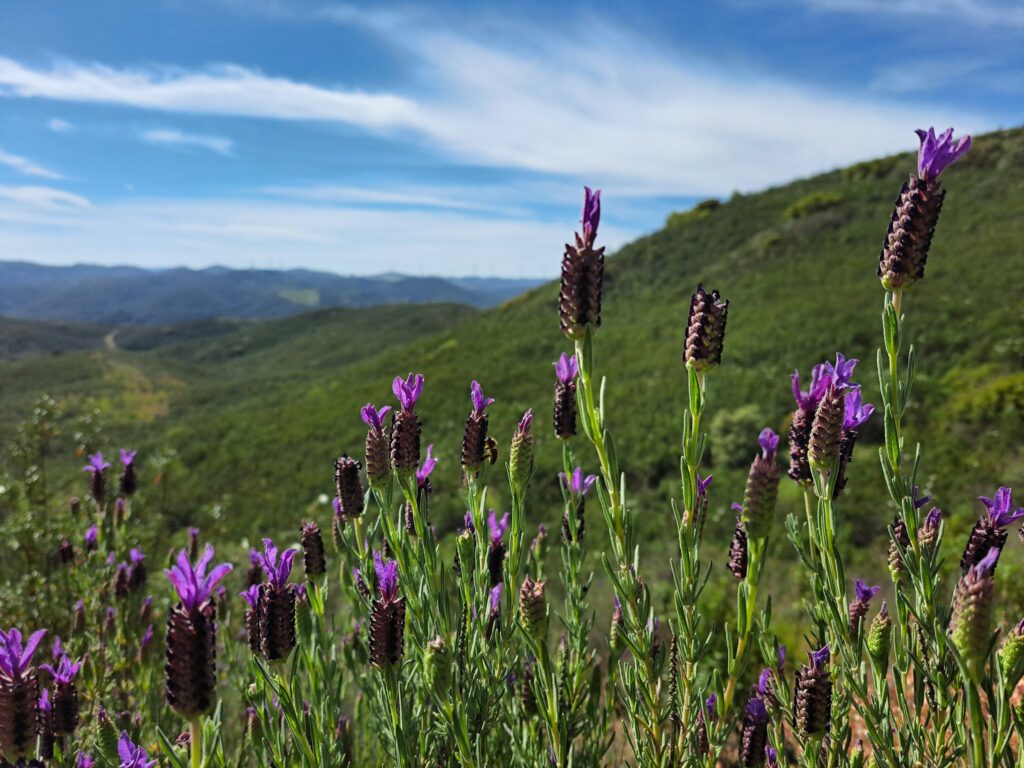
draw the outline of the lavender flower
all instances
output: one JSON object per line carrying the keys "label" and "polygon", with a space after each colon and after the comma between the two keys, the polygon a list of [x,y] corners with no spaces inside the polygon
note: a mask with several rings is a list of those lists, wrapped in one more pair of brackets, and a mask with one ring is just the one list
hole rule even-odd
{"label": "lavender flower", "polygon": [[827,732],[830,720],[832,685],[829,669],[830,650],[827,644],[820,649],[810,653],[810,664],[802,665],[797,675],[794,706],[797,725],[804,734],[811,736],[822,735]]}
{"label": "lavender flower", "polygon": [[34,633],[24,643],[21,632],[15,627],[5,632],[0,629],[0,754],[23,755],[35,744],[38,727],[35,706],[39,696],[38,676],[32,662],[34,654],[45,635],[47,630],[40,630]]}
{"label": "lavender flower", "polygon": [[846,392],[844,399],[844,412],[842,428],[840,435],[839,460],[836,479],[834,485],[833,498],[838,498],[845,487],[847,479],[846,474],[847,467],[853,458],[854,449],[858,435],[858,428],[864,424],[874,411],[872,404],[862,402],[862,394],[859,387]]}
{"label": "lavender flower", "polygon": [[303,563],[306,580],[313,581],[322,577],[326,572],[326,566],[325,549],[322,534],[318,524],[314,521],[310,521],[303,524],[300,537],[303,553]]}
{"label": "lavender flower", "polygon": [[489,605],[488,619],[485,630],[485,640],[490,641],[497,626],[500,620],[500,604],[503,587],[502,583],[499,583],[491,589],[488,596],[488,607]]}
{"label": "lavender flower", "polygon": [[984,557],[971,567],[960,580],[954,593],[953,606],[950,622],[950,632],[953,643],[968,668],[976,682],[988,650],[991,637],[993,620],[993,602],[995,586],[993,576],[1001,551],[998,547],[992,547]]}
{"label": "lavender flower", "polygon": [[166,698],[170,707],[183,717],[190,720],[208,711],[214,703],[216,680],[215,668],[216,628],[214,618],[215,610],[212,596],[217,583],[232,570],[232,565],[226,563],[215,566],[208,574],[207,569],[214,556],[213,547],[208,544],[194,566],[184,549],[180,552],[175,565],[165,572],[175,589],[180,602],[168,613],[166,648]]}
{"label": "lavender flower", "polygon": [[553,420],[555,435],[561,439],[568,439],[576,434],[577,408],[576,400],[577,378],[579,371],[575,355],[571,356],[562,353],[559,358],[554,364],[556,376],[554,388]]}
{"label": "lavender flower", "polygon": [[[335,461],[335,481],[338,503],[338,511],[341,520],[359,517],[363,513],[365,501],[364,492],[360,475],[360,465],[358,461],[344,454]],[[336,520],[340,519],[336,513]]]}
{"label": "lavender flower", "polygon": [[532,409],[528,409],[523,415],[513,436],[509,456],[509,472],[512,484],[518,494],[523,494],[534,467],[534,442],[531,430],[533,419]]}
{"label": "lavender flower", "polygon": [[972,529],[961,560],[961,567],[964,573],[977,563],[994,547],[1001,552],[1005,545],[1008,537],[1007,527],[1024,517],[1024,507],[1014,509],[1011,488],[1002,485],[991,498],[983,496],[978,498],[988,511],[980,517]]}
{"label": "lavender flower", "polygon": [[90,472],[90,492],[97,505],[101,506],[105,503],[106,497],[105,473],[112,465],[104,460],[102,452],[98,452],[88,457],[89,463],[83,467],[83,471]]}
{"label": "lavender flower", "polygon": [[393,418],[391,441],[391,463],[397,471],[409,473],[415,471],[420,459],[420,445],[421,427],[419,418],[414,409],[415,405],[423,390],[424,380],[423,375],[410,373],[405,380],[397,376],[393,383],[393,391],[403,409]]}
{"label": "lavender flower", "polygon": [[927,553],[931,553],[934,549],[937,543],[938,534],[941,522],[942,510],[937,507],[933,507],[926,516],[921,527],[918,532],[918,540],[923,550]]}
{"label": "lavender flower", "polygon": [[143,748],[133,743],[126,731],[122,731],[118,741],[118,755],[120,762],[119,768],[151,768],[158,764],[157,760],[149,760],[147,751]]}
{"label": "lavender flower", "polygon": [[488,417],[485,411],[488,406],[494,402],[494,398],[486,398],[478,381],[472,380],[470,389],[471,395],[472,409],[466,420],[465,424],[461,455],[461,463],[468,476],[476,476],[485,459],[485,455],[494,455],[493,451],[488,449]]}
{"label": "lavender flower", "polygon": [[259,617],[260,623],[261,648],[264,656],[271,661],[281,660],[287,657],[296,644],[295,615],[296,601],[294,587],[287,582],[297,550],[288,549],[280,553],[272,540],[263,538],[264,550],[259,559],[267,576],[267,582],[260,587]]}
{"label": "lavender flower", "polygon": [[855,592],[856,596],[854,600],[850,602],[848,611],[850,631],[851,635],[856,637],[863,619],[866,615],[870,606],[870,599],[879,592],[881,588],[880,586],[868,586],[863,580],[855,579]]}
{"label": "lavender flower", "polygon": [[72,662],[67,655],[62,655],[56,668],[48,663],[39,666],[50,674],[54,688],[51,711],[52,723],[52,729],[54,733],[60,735],[73,733],[78,726],[79,718],[79,707],[77,687],[74,681],[80,667],[80,662]]}
{"label": "lavender flower", "polygon": [[740,749],[741,764],[746,768],[758,768],[763,765],[765,757],[765,750],[767,743],[767,729],[769,718],[765,703],[759,696],[752,696],[745,707],[742,725]]}
{"label": "lavender flower", "polygon": [[519,607],[520,623],[527,636],[536,644],[544,643],[547,632],[547,607],[545,599],[545,581],[535,581],[528,575],[522,583],[519,593]]}
{"label": "lavender flower", "polygon": [[136,450],[129,450],[121,448],[120,451],[120,457],[122,465],[122,472],[120,480],[120,491],[123,496],[130,497],[136,492],[137,486],[137,479],[134,462],[137,452]]}
{"label": "lavender flower", "polygon": [[600,216],[600,190],[595,192],[586,186],[582,218],[583,237],[576,233],[574,245],[567,244],[563,258],[559,299],[559,312],[562,332],[571,339],[581,339],[588,327],[596,328],[600,326],[600,318],[604,263],[604,248],[594,248]]}
{"label": "lavender flower", "polygon": [[818,404],[811,427],[808,449],[809,464],[813,468],[821,470],[830,470],[840,454],[843,427],[846,410],[845,393],[858,387],[850,381],[858,361],[854,359],[847,360],[841,353],[837,353],[835,365],[825,362],[825,369],[829,379],[829,385]]}
{"label": "lavender flower", "polygon": [[755,539],[763,539],[771,533],[774,527],[775,508],[780,477],[780,469],[776,461],[777,448],[780,438],[771,428],[765,428],[759,435],[758,441],[761,451],[754,458],[748,473],[742,507],[745,534]]}
{"label": "lavender flower", "polygon": [[903,185],[895,204],[879,259],[877,274],[886,290],[897,291],[908,288],[923,278],[931,243],[945,197],[939,177],[943,170],[965,153],[971,146],[971,137],[964,137],[954,144],[950,128],[937,137],[931,127],[927,132],[920,130],[916,131],[920,140],[918,163],[919,177],[912,176]]}
{"label": "lavender flower", "polygon": [[365,461],[367,476],[371,485],[385,479],[390,471],[390,462],[387,429],[384,423],[384,418],[391,410],[391,406],[384,406],[378,410],[373,404],[368,403],[361,408],[361,418],[368,428],[365,444]]}
{"label": "lavender flower", "polygon": [[422,464],[417,468],[416,473],[417,484],[419,488],[426,488],[429,484],[429,477],[435,468],[438,462],[437,458],[433,457],[432,452],[434,446],[431,443],[427,448],[426,457]]}
{"label": "lavender flower", "polygon": [[499,520],[494,510],[490,510],[487,521],[488,527],[489,546],[487,556],[487,564],[490,582],[492,588],[503,581],[503,567],[506,554],[506,547],[503,541],[503,536],[510,523],[510,515],[506,512]]}
{"label": "lavender flower", "polygon": [[717,289],[708,294],[700,283],[691,298],[682,360],[687,366],[699,371],[705,371],[717,366],[721,363],[727,320],[729,302],[721,300]]}
{"label": "lavender flower", "polygon": [[398,596],[398,565],[396,561],[384,559],[380,552],[374,552],[374,566],[380,597],[372,602],[371,609],[369,638],[371,662],[378,667],[394,666],[400,662],[404,652],[405,598]]}
{"label": "lavender flower", "polygon": [[83,752],[79,752],[77,756],[75,764],[76,768],[94,768],[95,763],[92,757],[87,753]]}
{"label": "lavender flower", "polygon": [[962,136],[958,141],[953,142],[953,127],[936,136],[934,126],[925,131],[921,129],[914,130],[920,140],[918,159],[918,173],[922,180],[933,181],[937,179],[944,169],[955,162],[972,147],[972,136]]}
{"label": "lavender flower", "polygon": [[831,375],[826,364],[819,364],[812,369],[811,382],[806,392],[800,389],[799,371],[794,371],[791,378],[793,395],[797,406],[792,416],[789,434],[790,463],[787,476],[799,483],[808,485],[813,481],[808,456],[809,444],[814,417],[820,402],[831,384]]}
{"label": "lavender flower", "polygon": [[[746,578],[748,562],[748,541],[742,517],[737,516],[733,537],[729,545],[727,567],[736,579],[741,581]],[[733,508],[743,510],[740,505],[734,503]]]}

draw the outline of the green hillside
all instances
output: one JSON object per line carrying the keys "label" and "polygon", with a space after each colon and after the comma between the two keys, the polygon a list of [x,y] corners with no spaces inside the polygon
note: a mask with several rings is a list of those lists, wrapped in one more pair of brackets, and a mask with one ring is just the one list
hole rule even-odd
{"label": "green hillside", "polygon": [[[364,430],[357,411],[364,402],[391,403],[390,381],[397,373],[423,372],[427,385],[420,403],[426,438],[440,458],[432,513],[442,533],[460,521],[458,451],[472,377],[494,398],[490,431],[504,444],[525,408],[538,412],[538,473],[531,500],[532,518],[554,524],[560,513],[555,475],[562,455],[550,431],[551,363],[569,344],[559,335],[553,283],[484,313],[453,306],[334,310],[263,323],[219,323],[117,334],[117,349],[20,359],[0,366],[0,424],[9,427],[26,414],[34,395],[46,390],[70,411],[97,406],[103,415],[103,448],[137,444],[142,456],[175,451],[174,489],[166,512],[173,527],[195,522],[230,540],[294,530],[320,494],[331,493],[333,459],[344,450],[361,455]],[[621,464],[627,473],[651,571],[659,569],[671,519],[669,498],[678,492],[678,452],[686,381],[679,355],[689,296],[699,280],[731,300],[724,365],[709,378],[714,520],[725,553],[731,519],[727,504],[739,498],[758,429],[768,424],[783,433],[792,407],[789,376],[839,352],[862,359],[858,375],[869,401],[878,402],[874,355],[880,342],[882,291],[874,274],[893,199],[915,163],[909,152],[672,216],[664,229],[624,247],[608,262],[602,327],[597,337],[598,369],[608,376],[607,401]],[[909,419],[912,437],[923,440],[926,487],[951,517],[951,536],[966,533],[978,510],[974,496],[1024,481],[1024,370],[1024,130],[980,136],[970,154],[946,174],[947,200],[929,260],[928,277],[907,296],[908,330],[918,349],[918,377]],[[849,558],[849,568],[880,577],[885,526],[891,518],[875,454],[882,430],[877,418],[864,430],[841,506],[848,532],[863,554]],[[501,474],[492,471],[494,507],[502,505]],[[781,506],[792,509],[797,493],[784,481]],[[54,445],[75,470],[66,436]],[[551,243],[551,261],[558,264],[561,243]],[[587,470],[594,461],[579,444]]]}

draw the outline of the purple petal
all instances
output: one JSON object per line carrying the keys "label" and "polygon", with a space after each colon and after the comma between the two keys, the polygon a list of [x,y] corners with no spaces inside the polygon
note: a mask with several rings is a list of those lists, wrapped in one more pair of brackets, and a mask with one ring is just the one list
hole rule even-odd
{"label": "purple petal", "polygon": [[487,407],[494,402],[494,398],[488,398],[484,396],[481,385],[474,379],[471,383],[471,400],[476,414],[482,414]]}
{"label": "purple petal", "polygon": [[987,577],[991,575],[995,568],[1001,553],[1000,547],[992,547],[984,558],[975,565],[973,569],[978,576],[983,577]]}
{"label": "purple petal", "polygon": [[524,434],[530,432],[533,420],[533,416],[532,409],[528,409],[524,414],[518,425],[518,431]]}
{"label": "purple petal", "polygon": [[855,579],[855,590],[858,601],[868,601],[881,590],[880,586],[870,586],[860,579]]}
{"label": "purple petal", "polygon": [[812,664],[815,668],[819,668],[828,663],[830,659],[830,646],[826,643],[822,648],[816,651],[812,651],[810,654]]}
{"label": "purple petal", "polygon": [[761,432],[758,439],[758,443],[762,449],[762,457],[768,460],[774,460],[777,448],[780,440],[779,435],[774,432],[771,428],[764,428]]}

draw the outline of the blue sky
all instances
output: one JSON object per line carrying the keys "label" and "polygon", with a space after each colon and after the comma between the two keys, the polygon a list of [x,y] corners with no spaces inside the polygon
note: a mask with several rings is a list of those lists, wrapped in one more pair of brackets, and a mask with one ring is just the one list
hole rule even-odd
{"label": "blue sky", "polygon": [[553,276],[578,213],[582,183],[604,188],[603,242],[613,248],[660,225],[668,213],[703,198],[759,189],[866,158],[916,147],[913,128],[932,125],[977,133],[1024,123],[1024,5],[998,0],[708,0],[701,2],[338,3],[291,0],[155,0],[135,2],[11,0],[0,5],[0,258],[43,262],[323,269],[352,275],[388,271],[452,275]]}

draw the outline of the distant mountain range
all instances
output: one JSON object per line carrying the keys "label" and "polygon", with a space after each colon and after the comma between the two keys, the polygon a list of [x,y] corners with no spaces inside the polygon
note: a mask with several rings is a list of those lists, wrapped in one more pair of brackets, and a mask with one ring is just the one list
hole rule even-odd
{"label": "distant mountain range", "polygon": [[482,308],[492,307],[543,282],[529,279],[419,277],[395,274],[366,277],[345,276],[308,270],[235,270],[219,267],[196,270],[181,268],[154,270],[131,267],[108,267],[89,265],[54,267],[14,261],[0,261],[0,316],[28,320],[49,320],[112,324],[163,324],[215,318],[261,319],[290,316],[314,309],[337,307],[360,307],[405,303],[456,303]]}

